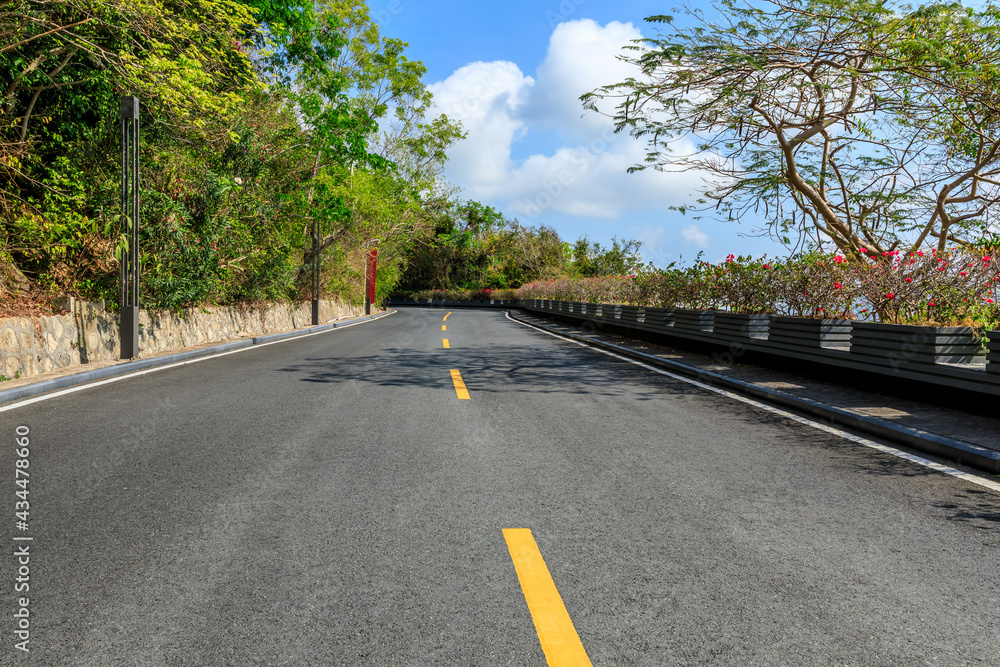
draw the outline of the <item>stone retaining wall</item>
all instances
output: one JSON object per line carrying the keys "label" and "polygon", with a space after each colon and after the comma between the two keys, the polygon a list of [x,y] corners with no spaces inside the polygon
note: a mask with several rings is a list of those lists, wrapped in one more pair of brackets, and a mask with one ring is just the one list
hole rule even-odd
{"label": "stone retaining wall", "polygon": [[[33,376],[53,370],[89,363],[117,361],[119,357],[120,345],[117,315],[105,310],[103,304],[64,299],[62,305],[66,314],[40,317],[0,318],[0,373],[7,379]],[[140,316],[140,357],[150,356],[176,349],[242,337],[271,334],[311,325],[311,304],[276,304],[260,310],[244,310],[226,307],[190,308],[179,314],[168,311],[141,311]],[[337,301],[320,301],[320,323],[341,317],[363,315],[363,307],[350,305]]]}

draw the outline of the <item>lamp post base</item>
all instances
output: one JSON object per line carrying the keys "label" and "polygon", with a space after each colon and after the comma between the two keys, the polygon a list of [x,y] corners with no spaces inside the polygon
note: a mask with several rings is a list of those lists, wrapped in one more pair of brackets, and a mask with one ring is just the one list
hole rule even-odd
{"label": "lamp post base", "polygon": [[135,306],[126,306],[121,309],[120,318],[120,338],[121,342],[120,353],[120,359],[131,359],[139,357],[139,308]]}

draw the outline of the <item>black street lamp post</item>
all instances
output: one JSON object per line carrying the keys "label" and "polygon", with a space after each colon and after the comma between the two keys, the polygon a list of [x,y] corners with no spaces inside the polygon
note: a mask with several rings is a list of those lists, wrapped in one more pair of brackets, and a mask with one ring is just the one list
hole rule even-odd
{"label": "black street lamp post", "polygon": [[139,99],[132,96],[122,96],[121,101],[121,159],[122,171],[121,194],[121,217],[127,232],[127,247],[122,249],[120,277],[121,294],[120,311],[120,359],[131,359],[139,356],[138,334],[139,330],[139,244],[138,240],[139,218],[139,153],[140,142],[139,123]]}

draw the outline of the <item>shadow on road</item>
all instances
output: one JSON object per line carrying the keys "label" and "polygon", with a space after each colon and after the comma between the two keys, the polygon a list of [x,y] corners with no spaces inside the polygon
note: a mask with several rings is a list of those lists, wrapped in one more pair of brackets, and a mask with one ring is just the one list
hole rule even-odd
{"label": "shadow on road", "polygon": [[589,355],[572,357],[580,352],[551,346],[530,349],[514,346],[492,345],[483,350],[388,350],[377,356],[345,357],[330,356],[305,358],[301,363],[280,368],[280,372],[299,374],[303,382],[326,383],[363,382],[385,387],[451,387],[449,368],[459,368],[471,393],[519,392],[540,394],[619,395],[625,391],[635,394],[638,400],[650,400],[667,395],[687,395],[704,393],[688,384],[653,375],[619,361]]}

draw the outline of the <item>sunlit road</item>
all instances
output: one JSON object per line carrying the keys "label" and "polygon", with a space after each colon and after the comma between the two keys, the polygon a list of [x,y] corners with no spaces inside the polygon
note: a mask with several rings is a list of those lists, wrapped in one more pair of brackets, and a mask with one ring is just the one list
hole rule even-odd
{"label": "sunlit road", "polygon": [[[8,556],[0,560],[0,663],[52,665],[574,665],[924,665],[1000,664],[1000,496],[996,493],[536,331],[492,311],[423,309],[405,309],[382,320],[164,370],[0,412],[2,487],[9,517],[1,535]],[[30,528],[15,530],[15,428],[30,429]],[[18,595],[17,537],[30,536],[30,653],[17,650]]]}

